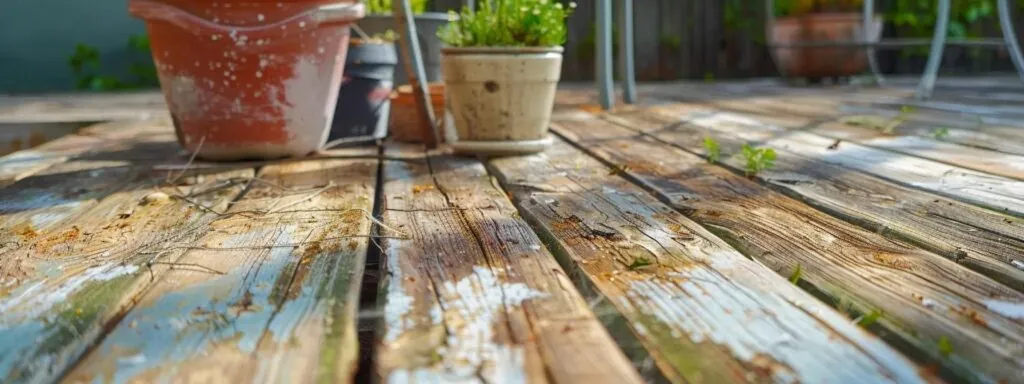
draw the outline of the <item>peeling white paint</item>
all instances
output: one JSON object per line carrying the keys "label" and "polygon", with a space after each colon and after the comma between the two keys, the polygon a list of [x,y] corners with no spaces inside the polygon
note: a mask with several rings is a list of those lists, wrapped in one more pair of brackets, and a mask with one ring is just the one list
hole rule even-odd
{"label": "peeling white paint", "polygon": [[89,283],[107,281],[134,273],[139,269],[137,265],[123,265],[112,263],[108,263],[98,266],[92,267],[68,279],[56,287],[49,286],[46,279],[30,285],[8,299],[0,301],[0,329],[13,322],[15,323],[27,319],[35,318],[59,304],[64,304],[69,297],[84,287]]}
{"label": "peeling white paint", "polygon": [[[402,334],[410,329],[414,324],[414,320],[406,317],[413,310],[414,298],[406,294],[402,284],[403,276],[399,261],[399,255],[395,253],[395,247],[389,247],[387,257],[389,280],[386,302],[384,308],[384,317],[386,332],[384,338],[385,343],[395,342]],[[437,320],[435,324],[440,323],[440,316],[435,316]]]}
{"label": "peeling white paint", "polygon": [[[498,345],[494,339],[494,329],[501,313],[507,308],[521,306],[524,301],[549,296],[522,283],[503,282],[499,277],[503,271],[497,273],[488,268],[475,266],[472,274],[456,282],[448,281],[440,286],[441,308],[432,308],[431,315],[436,322],[443,317],[449,334],[444,346],[437,349],[442,360],[439,366],[395,371],[387,379],[387,383],[430,382],[454,382],[479,383],[478,375],[488,382],[513,383],[525,383],[527,379],[525,371],[525,352],[520,346]],[[397,262],[397,257],[389,257],[389,266]],[[402,303],[402,296],[398,295],[397,303]],[[386,316],[390,311],[386,308]]]}
{"label": "peeling white paint", "polygon": [[1020,270],[1024,270],[1024,261],[1014,259],[1010,261],[1010,263],[1011,265]]}
{"label": "peeling white paint", "polygon": [[1024,302],[1015,302],[996,300],[986,300],[984,303],[988,309],[1010,319],[1017,320],[1024,319]]}

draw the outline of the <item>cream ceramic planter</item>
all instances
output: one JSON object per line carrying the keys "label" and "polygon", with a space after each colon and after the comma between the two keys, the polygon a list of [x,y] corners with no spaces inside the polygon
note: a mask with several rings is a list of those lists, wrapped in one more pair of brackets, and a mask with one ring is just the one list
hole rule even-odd
{"label": "cream ceramic planter", "polygon": [[475,48],[442,48],[442,75],[446,84],[447,100],[457,136],[457,143],[465,149],[475,144],[485,152],[536,152],[543,149],[543,143],[549,141],[548,132],[555,94],[560,77],[563,49],[559,47],[544,48],[510,47]]}

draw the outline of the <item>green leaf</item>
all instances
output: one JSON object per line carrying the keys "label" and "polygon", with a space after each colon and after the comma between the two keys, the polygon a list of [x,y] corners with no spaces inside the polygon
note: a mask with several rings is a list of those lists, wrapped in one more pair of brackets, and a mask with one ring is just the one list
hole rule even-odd
{"label": "green leaf", "polygon": [[948,27],[948,36],[955,38],[962,38],[967,37],[967,30],[966,26],[962,23],[957,21],[950,21]]}
{"label": "green leaf", "polygon": [[953,351],[953,347],[948,337],[946,336],[941,336],[938,341],[937,345],[939,351],[942,356],[947,358],[951,355]]}
{"label": "green leaf", "polygon": [[633,260],[633,261],[627,268],[632,271],[643,268],[649,266],[653,264],[650,260],[645,257],[639,257]]}
{"label": "green leaf", "polygon": [[707,153],[707,158],[708,162],[713,164],[718,161],[719,161],[721,152],[719,143],[709,136],[704,138],[704,147]]}
{"label": "green leaf", "polygon": [[789,279],[790,283],[794,284],[794,285],[798,284],[802,277],[802,266],[799,264],[797,264],[796,268],[790,276]]}
{"label": "green leaf", "polygon": [[875,323],[881,317],[883,313],[879,310],[876,309],[865,315],[858,321],[858,325],[862,327],[867,327]]}

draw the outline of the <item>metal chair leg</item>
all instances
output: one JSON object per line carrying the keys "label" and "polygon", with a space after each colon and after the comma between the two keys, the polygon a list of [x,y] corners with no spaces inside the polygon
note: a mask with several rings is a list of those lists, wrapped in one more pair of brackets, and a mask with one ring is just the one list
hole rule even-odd
{"label": "metal chair leg", "polygon": [[936,79],[943,56],[943,51],[946,44],[946,38],[948,23],[950,15],[950,0],[939,0],[939,7],[930,54],[925,71],[919,84],[916,97],[919,99],[925,99],[930,98],[933,90]]}
{"label": "metal chair leg", "polygon": [[[870,33],[873,26],[874,14],[874,0],[865,0],[863,10],[863,32],[865,42],[869,42],[871,34]],[[885,80],[878,66],[876,54],[876,50],[873,45],[867,45],[866,53],[870,69],[877,85],[884,85]]]}
{"label": "metal chair leg", "polygon": [[1007,0],[998,0],[997,4],[1003,36],[1012,61],[1020,77],[1024,82],[1024,59],[1020,50],[1020,46],[1017,40]]}
{"label": "metal chair leg", "polygon": [[422,129],[430,133],[426,144],[428,149],[436,148],[442,141],[438,128],[437,119],[433,110],[427,89],[425,70],[413,13],[408,0],[402,0],[392,3],[392,10],[398,29],[402,35],[399,41],[401,47],[400,52],[403,59],[410,84],[412,86]]}
{"label": "metal chair leg", "polygon": [[599,90],[599,102],[604,109],[610,109],[614,103],[614,94],[612,42],[612,0],[596,0],[596,25],[595,52],[596,56],[595,75]]}
{"label": "metal chair leg", "polygon": [[621,20],[619,24],[620,28],[619,54],[620,74],[623,84],[624,99],[627,104],[635,104],[637,96],[635,77],[634,29],[633,12],[633,0],[620,0],[622,4],[621,12],[619,16]]}

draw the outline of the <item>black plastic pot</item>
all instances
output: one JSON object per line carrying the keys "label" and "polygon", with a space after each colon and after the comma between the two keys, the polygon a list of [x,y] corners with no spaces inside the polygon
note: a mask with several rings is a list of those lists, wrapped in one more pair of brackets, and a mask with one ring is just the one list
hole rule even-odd
{"label": "black plastic pot", "polygon": [[[449,15],[442,12],[428,12],[414,15],[414,20],[417,28],[420,46],[427,82],[441,82],[441,72],[440,67],[442,43],[437,34],[441,28],[449,23]],[[360,28],[369,35],[382,34],[389,30],[396,30],[394,17],[390,14],[369,14],[357,22]],[[409,82],[400,57],[399,69],[395,76],[396,84],[403,85]]]}
{"label": "black plastic pot", "polygon": [[328,143],[329,147],[339,143],[371,141],[384,138],[387,134],[388,122],[390,114],[390,94],[394,87],[394,76],[398,58],[394,43],[372,42],[353,38],[348,49],[343,81],[340,88]]}

